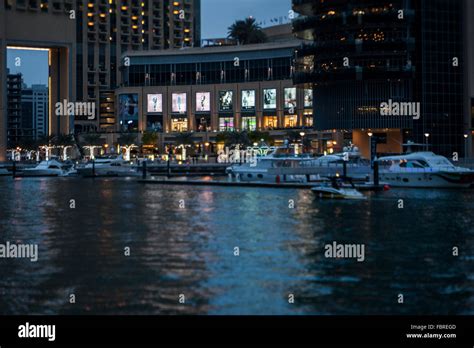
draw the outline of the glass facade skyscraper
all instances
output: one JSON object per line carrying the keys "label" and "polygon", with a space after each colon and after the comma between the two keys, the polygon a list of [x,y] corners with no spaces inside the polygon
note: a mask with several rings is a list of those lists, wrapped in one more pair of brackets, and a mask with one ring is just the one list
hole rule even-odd
{"label": "glass facade skyscraper", "polygon": [[[463,49],[464,21],[463,0],[442,0],[352,1],[317,1],[293,0],[293,9],[301,15],[292,23],[295,34],[306,42],[297,52],[297,66],[296,83],[314,84],[314,125],[319,130],[331,129],[352,134],[352,141],[364,148],[368,142],[368,133],[385,133],[386,144],[379,147],[386,152],[398,152],[402,150],[402,144],[408,141],[431,144],[430,149],[438,153],[450,156],[455,152],[460,155],[464,153],[464,134],[466,130],[463,111],[464,96],[463,65],[465,58]],[[385,115],[381,106],[388,102],[421,106],[419,116],[411,113]]]}

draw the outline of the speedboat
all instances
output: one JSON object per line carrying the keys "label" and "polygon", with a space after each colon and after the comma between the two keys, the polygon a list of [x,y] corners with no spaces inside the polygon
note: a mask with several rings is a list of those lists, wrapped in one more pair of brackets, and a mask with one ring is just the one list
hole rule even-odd
{"label": "speedboat", "polygon": [[380,166],[379,176],[381,180],[394,187],[433,188],[467,188],[474,184],[474,171],[469,169],[456,166],[450,162],[447,158],[430,152],[415,152],[410,154],[382,157],[377,160]]}
{"label": "speedboat", "polygon": [[32,168],[27,168],[23,169],[21,173],[17,176],[29,177],[58,176],[67,176],[74,172],[74,169],[69,165],[65,165],[53,159],[53,160],[42,161],[36,166]]}
{"label": "speedboat", "polygon": [[96,158],[95,160],[91,161],[84,165],[76,168],[78,174],[84,176],[136,176],[140,175],[135,167],[128,161],[124,160],[122,156],[116,157],[110,157]]}
{"label": "speedboat", "polygon": [[315,193],[317,197],[327,199],[346,199],[365,200],[368,198],[357,190],[351,180],[349,180],[349,186],[344,186],[343,180],[339,182],[340,178],[331,177],[331,185],[325,184],[311,188],[311,190]]}

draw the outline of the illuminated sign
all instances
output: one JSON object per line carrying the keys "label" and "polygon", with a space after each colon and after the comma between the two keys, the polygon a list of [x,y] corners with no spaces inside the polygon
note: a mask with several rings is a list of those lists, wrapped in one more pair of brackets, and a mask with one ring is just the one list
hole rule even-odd
{"label": "illuminated sign", "polygon": [[186,97],[186,93],[173,93],[172,96],[172,112],[174,113],[178,113],[182,114],[187,112]]}
{"label": "illuminated sign", "polygon": [[147,97],[147,112],[150,113],[162,113],[163,111],[162,96],[162,94],[148,94]]}

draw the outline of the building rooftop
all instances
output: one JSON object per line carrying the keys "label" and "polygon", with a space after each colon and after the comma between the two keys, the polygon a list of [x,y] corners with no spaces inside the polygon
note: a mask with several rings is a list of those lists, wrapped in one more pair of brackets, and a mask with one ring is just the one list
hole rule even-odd
{"label": "building rooftop", "polygon": [[171,49],[163,50],[133,51],[128,51],[123,54],[124,57],[127,56],[131,57],[136,56],[163,56],[204,54],[215,54],[230,53],[254,51],[294,48],[298,47],[302,41],[295,39],[284,41],[242,45],[222,46],[214,46],[194,48]]}
{"label": "building rooftop", "polygon": [[[236,56],[241,60],[287,57],[292,55],[294,50],[300,46],[302,41],[295,39],[285,41],[243,45],[225,46],[217,46],[193,48],[141,51],[128,51],[124,53],[122,57],[130,57],[132,64],[166,64],[208,62],[214,62],[234,60]],[[200,57],[201,56],[206,56],[206,58]]]}

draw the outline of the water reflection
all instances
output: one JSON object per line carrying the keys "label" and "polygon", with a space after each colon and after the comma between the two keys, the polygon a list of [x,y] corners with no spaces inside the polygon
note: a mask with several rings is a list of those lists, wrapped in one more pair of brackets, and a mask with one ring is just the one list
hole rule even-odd
{"label": "water reflection", "polygon": [[[2,223],[0,242],[39,243],[40,261],[0,259],[0,313],[7,314],[272,314],[473,314],[473,292],[474,228],[469,214],[474,207],[472,192],[416,190],[396,191],[372,194],[369,200],[362,202],[319,201],[306,190],[243,189],[219,187],[143,186],[133,180],[21,179],[2,178],[0,182],[0,215]],[[324,245],[332,242],[365,244],[365,262],[345,259],[328,259],[324,257]],[[460,257],[452,257],[452,246],[460,247]],[[404,294],[404,305],[397,304],[397,294]],[[69,304],[70,293],[76,294],[76,304]],[[295,294],[295,304],[288,303],[288,294]],[[180,293],[186,296],[186,304],[178,303]],[[404,209],[398,209],[398,199],[404,199]],[[70,209],[70,199],[75,199],[76,209]],[[234,247],[239,247],[240,255],[234,256]],[[289,206],[290,200],[295,202],[294,210]],[[126,248],[130,248],[130,256],[125,255]]]}

